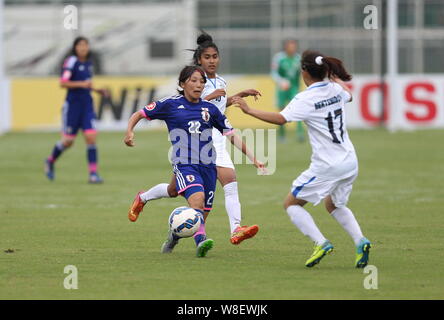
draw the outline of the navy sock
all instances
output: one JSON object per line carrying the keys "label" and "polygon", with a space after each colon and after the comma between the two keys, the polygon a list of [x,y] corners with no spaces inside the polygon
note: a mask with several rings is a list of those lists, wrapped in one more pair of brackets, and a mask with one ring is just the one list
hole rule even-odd
{"label": "navy sock", "polygon": [[87,145],[87,158],[89,166],[89,172],[92,173],[96,173],[97,171],[97,148],[95,144],[91,144]]}
{"label": "navy sock", "polygon": [[48,159],[52,163],[56,161],[58,157],[62,154],[65,149],[65,148],[60,140],[59,142],[56,143],[50,156]]}

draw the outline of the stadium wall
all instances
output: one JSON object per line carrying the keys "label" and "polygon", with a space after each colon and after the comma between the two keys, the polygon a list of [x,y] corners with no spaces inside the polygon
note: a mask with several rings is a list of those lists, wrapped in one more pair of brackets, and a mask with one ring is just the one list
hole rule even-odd
{"label": "stadium wall", "polygon": [[[353,100],[346,111],[348,128],[372,128],[385,123],[389,129],[444,128],[444,75],[425,76],[421,75],[408,75],[399,77],[396,84],[388,83],[382,85],[376,76],[356,76],[350,84],[353,95]],[[175,93],[177,85],[176,77],[95,77],[94,85],[99,88],[108,88],[111,93],[109,97],[102,97],[94,94],[95,108],[98,116],[97,127],[102,130],[124,130],[130,115],[150,102]],[[61,126],[61,109],[66,91],[59,86],[58,78],[15,78],[11,80],[11,129],[15,131],[38,130],[59,130]],[[233,75],[225,77],[229,84],[228,94],[232,95],[246,88],[257,88],[263,95],[257,102],[249,98],[251,105],[257,108],[271,111],[275,110],[275,88],[274,83],[269,76],[250,76]],[[244,115],[238,108],[228,108],[227,115],[234,126],[240,128],[261,128],[273,126]],[[146,128],[158,128],[163,126],[160,121],[145,122],[141,127]],[[382,112],[382,98],[386,99],[386,110]],[[394,102],[389,106],[391,94]]]}

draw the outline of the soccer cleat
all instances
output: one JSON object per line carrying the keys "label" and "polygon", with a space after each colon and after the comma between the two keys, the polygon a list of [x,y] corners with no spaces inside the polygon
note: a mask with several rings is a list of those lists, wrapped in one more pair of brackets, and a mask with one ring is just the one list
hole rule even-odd
{"label": "soccer cleat", "polygon": [[143,201],[140,196],[142,193],[142,191],[140,191],[136,196],[128,212],[128,219],[133,222],[135,222],[138,218],[139,214],[143,211],[143,208],[146,203],[144,202]]}
{"label": "soccer cleat", "polygon": [[312,267],[320,262],[321,259],[327,254],[331,253],[333,250],[333,245],[327,240],[321,245],[316,246],[315,244],[314,251],[310,258],[305,262],[306,267]]}
{"label": "soccer cleat", "polygon": [[255,236],[259,229],[258,225],[254,225],[249,227],[247,226],[242,226],[237,227],[231,235],[230,242],[235,245],[239,244],[243,241],[247,239],[251,238]]}
{"label": "soccer cleat", "polygon": [[197,247],[197,254],[196,252],[197,257],[205,257],[207,254],[209,250],[211,250],[214,244],[214,241],[211,239],[207,239],[200,242]]}
{"label": "soccer cleat", "polygon": [[52,162],[48,159],[46,159],[45,162],[45,174],[50,181],[53,181],[55,176],[54,173],[54,163]]}
{"label": "soccer cleat", "polygon": [[104,182],[102,178],[96,173],[90,173],[88,183],[93,184],[100,184]]}
{"label": "soccer cleat", "polygon": [[371,244],[369,240],[365,238],[362,238],[357,246],[356,257],[355,264],[356,268],[363,268],[368,265],[369,257],[369,253],[371,246]]}
{"label": "soccer cleat", "polygon": [[180,238],[176,236],[176,238],[171,231],[169,231],[167,240],[163,243],[161,249],[161,253],[171,253],[176,245],[178,244]]}

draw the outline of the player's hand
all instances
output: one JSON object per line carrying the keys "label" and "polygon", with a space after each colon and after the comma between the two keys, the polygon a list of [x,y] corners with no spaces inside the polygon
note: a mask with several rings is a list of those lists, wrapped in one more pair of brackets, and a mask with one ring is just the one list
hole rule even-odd
{"label": "player's hand", "polygon": [[92,88],[92,81],[90,80],[86,80],[82,82],[82,87],[88,89]]}
{"label": "player's hand", "polygon": [[124,137],[124,142],[127,146],[132,147],[136,146],[135,145],[134,138],[134,132],[127,132],[125,138]]}
{"label": "player's hand", "polygon": [[109,91],[107,89],[103,88],[104,89],[96,89],[95,91],[99,94],[105,97],[109,97],[110,95]]}
{"label": "player's hand", "polygon": [[290,88],[290,82],[288,80],[284,79],[280,81],[279,86],[281,90],[286,91]]}
{"label": "player's hand", "polygon": [[216,89],[216,90],[212,92],[212,93],[205,97],[205,100],[209,100],[208,101],[216,99],[223,96],[226,96],[226,92],[225,89]]}
{"label": "player's hand", "polygon": [[232,105],[240,108],[244,113],[248,114],[249,110],[250,109],[245,100],[239,97],[233,97],[232,102],[233,103]]}
{"label": "player's hand", "polygon": [[243,91],[242,90],[241,95],[244,97],[253,96],[256,102],[258,100],[258,96],[261,96],[261,94],[258,90],[254,89],[248,89]]}
{"label": "player's hand", "polygon": [[256,159],[254,159],[254,163],[253,163],[254,165],[258,170],[261,176],[262,175],[267,175],[268,173],[268,171],[266,167],[265,168],[265,164],[260,161],[259,161]]}

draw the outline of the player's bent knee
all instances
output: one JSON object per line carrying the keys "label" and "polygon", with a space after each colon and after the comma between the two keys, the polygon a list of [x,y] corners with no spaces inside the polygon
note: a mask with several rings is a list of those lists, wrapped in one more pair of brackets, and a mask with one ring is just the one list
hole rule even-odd
{"label": "player's bent knee", "polygon": [[70,140],[64,140],[62,143],[64,148],[69,148],[74,144],[74,140],[68,139]]}
{"label": "player's bent knee", "polygon": [[172,198],[174,198],[178,196],[178,193],[175,187],[174,188],[170,188],[170,187],[169,185],[167,189],[168,195]]}

